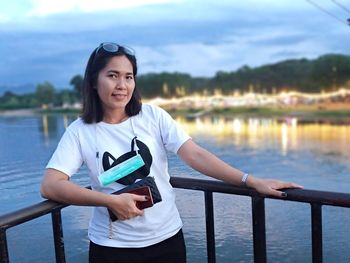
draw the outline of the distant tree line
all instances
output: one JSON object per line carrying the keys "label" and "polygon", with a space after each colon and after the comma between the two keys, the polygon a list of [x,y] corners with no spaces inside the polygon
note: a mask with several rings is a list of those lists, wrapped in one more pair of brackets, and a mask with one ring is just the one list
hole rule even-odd
{"label": "distant tree line", "polygon": [[138,84],[144,97],[152,97],[159,96],[166,97],[179,96],[197,93],[206,95],[210,95],[219,92],[224,95],[231,95],[235,92],[245,93],[246,92],[269,93],[275,93],[293,90],[302,92],[311,93],[336,90],[340,87],[345,87],[350,88],[350,56],[340,55],[324,55],[315,60],[301,59],[286,60],[278,63],[252,68],[248,66],[244,66],[236,71],[228,72],[218,71],[214,77],[210,78],[194,78],[187,74],[177,73],[171,73],[149,74],[143,75],[138,78]]}
{"label": "distant tree line", "polygon": [[56,89],[53,84],[47,81],[43,83],[37,85],[35,92],[21,95],[16,94],[10,91],[5,92],[4,95],[0,97],[0,109],[10,109],[27,108],[50,107],[55,107],[53,106],[61,107],[65,105],[72,105],[80,101],[81,97],[81,90],[83,79],[80,75],[76,75],[71,79],[70,83],[73,87],[73,89]]}
{"label": "distant tree line", "polygon": [[[144,98],[162,97],[167,98],[176,96],[179,97],[193,94],[210,95],[218,93],[225,95],[236,93],[254,92],[261,93],[277,93],[283,91],[287,91],[294,90],[308,93],[325,92],[336,90],[341,87],[350,88],[350,56],[344,55],[331,54],[322,56],[314,60],[302,59],[293,59],[254,68],[248,66],[244,66],[233,72],[218,71],[214,77],[192,77],[191,75],[183,73],[151,73],[138,76],[137,80],[137,84]],[[61,106],[65,104],[72,104],[80,101],[81,88],[83,79],[81,75],[76,75],[71,79],[70,83],[73,89],[57,90],[51,83],[47,82],[38,85],[35,92],[32,94],[18,95],[8,91],[0,99],[0,108],[4,109],[19,108],[30,108],[45,105]]]}

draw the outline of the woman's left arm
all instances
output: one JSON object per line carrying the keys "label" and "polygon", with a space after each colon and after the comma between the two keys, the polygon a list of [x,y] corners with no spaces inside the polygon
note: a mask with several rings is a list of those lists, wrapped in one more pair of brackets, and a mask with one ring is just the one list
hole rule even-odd
{"label": "woman's left arm", "polygon": [[[223,181],[227,183],[239,186],[241,183],[244,173],[221,160],[213,154],[196,144],[193,140],[189,139],[180,147],[177,153],[183,161],[196,170],[206,175]],[[260,193],[274,196],[283,197],[287,195],[277,189],[292,188],[302,188],[302,186],[294,183],[271,179],[262,179],[249,175],[246,182],[247,186],[255,189]]]}

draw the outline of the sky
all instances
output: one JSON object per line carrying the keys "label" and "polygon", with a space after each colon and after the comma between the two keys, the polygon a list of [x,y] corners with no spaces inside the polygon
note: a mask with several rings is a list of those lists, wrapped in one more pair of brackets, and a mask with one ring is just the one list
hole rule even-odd
{"label": "sky", "polygon": [[113,42],[131,47],[135,50],[140,74],[165,72],[177,72],[188,73],[195,77],[212,77],[219,71],[235,71],[245,65],[253,67],[274,63],[288,59],[298,59],[303,58],[314,59],[325,54],[339,54],[350,55],[350,27],[346,21],[350,16],[350,0],[215,0],[131,0],[127,1],[111,0],[0,0],[0,85],[9,89],[24,85],[35,85],[48,81],[58,88],[71,88],[69,83],[73,76],[84,73],[88,58],[93,50],[102,42]]}

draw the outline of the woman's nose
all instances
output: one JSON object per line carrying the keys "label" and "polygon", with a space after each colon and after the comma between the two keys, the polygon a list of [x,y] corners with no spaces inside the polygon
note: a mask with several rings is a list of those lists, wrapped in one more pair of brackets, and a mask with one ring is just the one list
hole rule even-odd
{"label": "woman's nose", "polygon": [[122,89],[126,88],[126,82],[124,78],[118,78],[116,85],[117,90],[118,89]]}

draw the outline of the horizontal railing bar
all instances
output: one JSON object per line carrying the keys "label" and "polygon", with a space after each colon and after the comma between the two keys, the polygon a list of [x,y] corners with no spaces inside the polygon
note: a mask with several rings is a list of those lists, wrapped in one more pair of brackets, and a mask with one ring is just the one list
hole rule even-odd
{"label": "horizontal railing bar", "polygon": [[5,214],[0,216],[0,228],[3,229],[7,229],[12,227],[26,222],[31,220],[53,212],[53,210],[60,209],[61,209],[70,205],[55,202],[50,200],[45,200],[33,205]]}
{"label": "horizontal railing bar", "polygon": [[350,207],[350,194],[344,193],[322,191],[303,189],[284,189],[283,191],[287,193],[287,197],[277,197],[267,196],[261,195],[252,189],[233,186],[217,180],[208,180],[192,178],[188,178],[172,177],[170,181],[173,187],[178,188],[194,190],[208,191],[224,193],[247,196],[254,196],[259,195],[266,198],[273,199],[278,199],[308,203],[313,203],[325,205],[345,207]]}
{"label": "horizontal railing bar", "polygon": [[[174,188],[179,188],[191,190],[199,190],[211,194],[215,192],[246,196],[250,196],[254,200],[267,198],[301,202],[310,203],[312,207],[313,249],[313,262],[322,262],[322,239],[322,231],[321,206],[325,205],[343,207],[350,207],[350,194],[344,193],[322,191],[303,189],[286,189],[284,190],[288,195],[284,198],[261,195],[252,189],[233,186],[217,180],[208,180],[192,178],[188,178],[172,177],[170,181]],[[4,257],[2,262],[7,262],[8,256],[7,252],[6,229],[23,223],[50,213],[56,213],[60,214],[61,209],[70,205],[55,202],[50,200],[46,200],[35,204],[0,216],[0,227],[2,248],[5,250],[0,254]],[[59,255],[61,261],[64,262],[65,259]],[[266,258],[266,256],[261,258]]]}
{"label": "horizontal railing bar", "polygon": [[[289,196],[282,198],[267,196],[267,198],[288,200],[289,201],[295,201],[309,203],[316,203],[326,205],[345,207],[350,207],[350,194],[344,193],[322,191],[302,189],[286,189],[284,190]],[[255,190],[242,188],[230,185],[220,181],[214,180],[208,180],[192,178],[171,177],[171,184],[176,188],[189,189],[196,190],[217,192],[240,195],[247,196],[254,196],[259,195]],[[55,202],[48,200],[46,200],[35,204],[0,216],[0,228],[6,229],[16,225],[20,224],[49,213],[55,209],[61,209],[69,205]]]}

